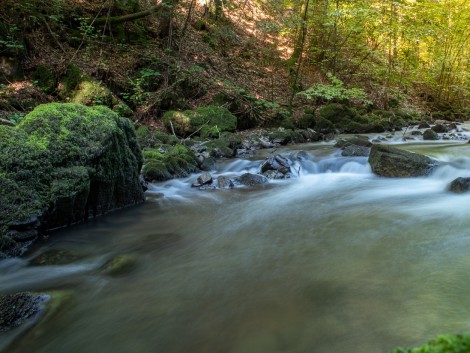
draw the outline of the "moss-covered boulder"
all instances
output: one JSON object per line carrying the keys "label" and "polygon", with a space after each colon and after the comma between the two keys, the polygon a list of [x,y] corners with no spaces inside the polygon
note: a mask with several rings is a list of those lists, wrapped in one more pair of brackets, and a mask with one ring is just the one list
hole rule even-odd
{"label": "moss-covered boulder", "polygon": [[470,335],[466,334],[464,335],[452,335],[440,336],[424,345],[420,347],[407,349],[403,348],[399,348],[395,349],[392,353],[466,353],[470,352]]}
{"label": "moss-covered boulder", "polygon": [[[0,211],[0,253],[16,256],[21,254],[24,249],[22,239],[32,240],[21,235],[76,223],[101,214],[113,209],[122,207],[143,201],[143,194],[138,175],[143,161],[133,126],[129,120],[120,117],[109,109],[101,106],[89,107],[77,104],[64,104],[54,103],[39,106],[29,114],[15,127],[0,126]],[[28,222],[24,220],[36,218],[38,222]]]}
{"label": "moss-covered boulder", "polygon": [[208,106],[204,107],[200,107],[194,110],[178,111],[169,111],[163,115],[163,121],[165,126],[170,132],[174,131],[177,136],[185,137],[193,134],[205,137],[217,137],[223,132],[234,132],[237,127],[237,119],[230,111],[225,108],[216,106]]}
{"label": "moss-covered boulder", "polygon": [[416,177],[429,175],[438,164],[438,162],[426,156],[393,147],[388,145],[374,144],[372,146],[370,155],[368,160],[374,173],[380,176],[387,177]]}
{"label": "moss-covered boulder", "polygon": [[158,149],[148,149],[144,151],[144,165],[142,171],[145,180],[150,181],[164,181],[174,178],[190,176],[188,175],[198,170],[198,165],[199,161],[193,151],[182,145],[168,146],[170,145],[163,145]]}

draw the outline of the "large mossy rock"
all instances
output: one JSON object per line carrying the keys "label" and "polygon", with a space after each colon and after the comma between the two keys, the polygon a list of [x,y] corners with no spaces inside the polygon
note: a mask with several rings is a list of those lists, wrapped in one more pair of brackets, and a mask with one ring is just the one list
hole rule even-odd
{"label": "large mossy rock", "polygon": [[169,111],[163,115],[163,121],[168,131],[173,132],[178,136],[185,137],[193,134],[205,137],[217,137],[223,132],[234,132],[237,127],[237,119],[230,111],[225,108],[216,106],[207,106],[205,107],[200,107],[194,110],[178,111]]}
{"label": "large mossy rock", "polygon": [[371,149],[371,152],[368,160],[374,173],[380,176],[389,177],[416,177],[429,175],[438,163],[434,160],[426,156],[393,147],[388,145],[374,144]]}
{"label": "large mossy rock", "polygon": [[[20,241],[24,232],[41,231],[82,221],[114,209],[138,203],[143,201],[143,192],[139,180],[139,172],[142,165],[142,157],[133,126],[129,120],[120,117],[109,109],[101,106],[89,107],[77,104],[64,104],[54,103],[39,106],[24,118],[17,127],[0,126],[0,214],[0,252],[12,256],[20,255],[24,249]],[[29,219],[37,219],[37,222],[24,223]]]}

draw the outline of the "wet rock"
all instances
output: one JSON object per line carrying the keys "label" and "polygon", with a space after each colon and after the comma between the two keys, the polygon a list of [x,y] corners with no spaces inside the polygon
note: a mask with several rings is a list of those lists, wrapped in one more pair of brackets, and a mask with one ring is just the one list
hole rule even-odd
{"label": "wet rock", "polygon": [[260,172],[264,174],[265,173],[269,171],[275,171],[280,173],[284,175],[287,175],[291,173],[291,169],[290,164],[288,159],[281,155],[275,155],[277,156],[267,158],[261,165],[260,168]]}
{"label": "wet rock", "polygon": [[234,183],[230,178],[223,176],[219,176],[217,179],[217,188],[222,189],[230,189],[234,188]]}
{"label": "wet rock", "polygon": [[213,178],[211,174],[207,172],[206,172],[202,174],[197,178],[197,181],[200,186],[204,185],[211,184],[212,184]]}
{"label": "wet rock", "polygon": [[371,152],[368,160],[374,173],[380,176],[389,177],[414,177],[429,175],[438,164],[438,162],[426,156],[396,148],[388,145],[374,144],[371,149]]}
{"label": "wet rock", "polygon": [[341,154],[344,157],[365,157],[369,156],[370,151],[369,147],[354,145],[350,145],[346,147],[345,147]]}
{"label": "wet rock", "polygon": [[6,332],[24,323],[29,319],[38,314],[43,309],[43,303],[48,300],[48,296],[44,295],[33,294],[28,292],[23,292],[21,293],[11,294],[0,296],[0,332]]}
{"label": "wet rock", "polygon": [[143,176],[144,175],[139,175],[139,181],[143,191],[144,191],[144,192],[148,190],[148,183]]}
{"label": "wet rock", "polygon": [[32,216],[25,219],[18,221],[14,221],[9,224],[9,229],[22,230],[35,229],[40,226],[40,222],[37,216]]}
{"label": "wet rock", "polygon": [[420,136],[424,134],[422,132],[418,130],[415,130],[411,132],[411,135],[414,136]]}
{"label": "wet rock", "polygon": [[443,133],[448,131],[447,127],[443,124],[437,124],[431,127],[431,129],[437,133]]}
{"label": "wet rock", "polygon": [[448,190],[451,192],[457,193],[461,193],[468,192],[470,189],[470,179],[469,177],[463,178],[464,177],[459,177],[452,181],[449,185]]}
{"label": "wet rock", "polygon": [[195,187],[202,188],[202,187],[211,185],[213,183],[213,179],[212,175],[208,172],[205,172],[198,177],[196,182],[191,185],[193,187]]}
{"label": "wet rock", "polygon": [[439,140],[439,138],[438,133],[431,129],[427,129],[429,130],[425,130],[423,134],[423,140]]}
{"label": "wet rock", "polygon": [[268,178],[262,175],[249,173],[244,173],[246,174],[241,175],[237,180],[240,184],[248,186],[252,186],[265,184],[268,183]]}
{"label": "wet rock", "polygon": [[431,126],[426,122],[422,122],[424,123],[420,123],[418,127],[420,129],[429,129]]}
{"label": "wet rock", "polygon": [[209,156],[205,158],[204,158],[200,166],[200,169],[204,171],[209,171],[214,169],[216,162],[216,161],[213,157]]}
{"label": "wet rock", "polygon": [[307,141],[314,142],[321,141],[323,138],[323,134],[316,131],[312,129],[308,128],[309,129],[303,130],[301,132],[302,134]]}

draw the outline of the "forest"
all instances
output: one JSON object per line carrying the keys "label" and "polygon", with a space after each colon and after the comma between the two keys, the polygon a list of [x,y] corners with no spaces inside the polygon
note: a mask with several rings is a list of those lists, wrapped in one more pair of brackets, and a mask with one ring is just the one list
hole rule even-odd
{"label": "forest", "polygon": [[0,0],[0,352],[133,352],[324,353],[470,353],[470,303],[468,299],[468,204],[470,196],[470,0]]}

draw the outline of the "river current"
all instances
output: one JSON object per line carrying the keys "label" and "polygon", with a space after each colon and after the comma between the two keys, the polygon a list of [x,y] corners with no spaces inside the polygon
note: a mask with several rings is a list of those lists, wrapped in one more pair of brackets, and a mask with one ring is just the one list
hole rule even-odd
{"label": "river current", "polygon": [[[274,153],[304,150],[311,156],[299,166],[297,177],[252,188],[240,187],[230,190],[202,191],[189,187],[197,176],[152,185],[144,205],[115,212],[86,224],[55,232],[24,259],[0,262],[0,294],[27,290],[42,292],[65,290],[73,294],[52,316],[46,318],[1,352],[68,353],[98,352],[103,353],[312,353],[387,353],[397,346],[417,346],[439,334],[470,332],[470,194],[452,194],[447,191],[448,182],[460,176],[470,176],[470,145],[463,142],[442,141],[434,143],[412,142],[396,146],[430,155],[446,163],[429,177],[405,179],[387,179],[373,175],[365,157],[342,158],[332,142],[292,146]],[[43,251],[61,249],[80,255],[78,260],[66,265],[32,266],[29,261]],[[233,176],[248,171],[255,172],[263,158],[262,154],[251,160],[220,161],[212,175]],[[108,259],[121,254],[133,256],[137,263],[131,272],[112,277],[99,270]]]}

